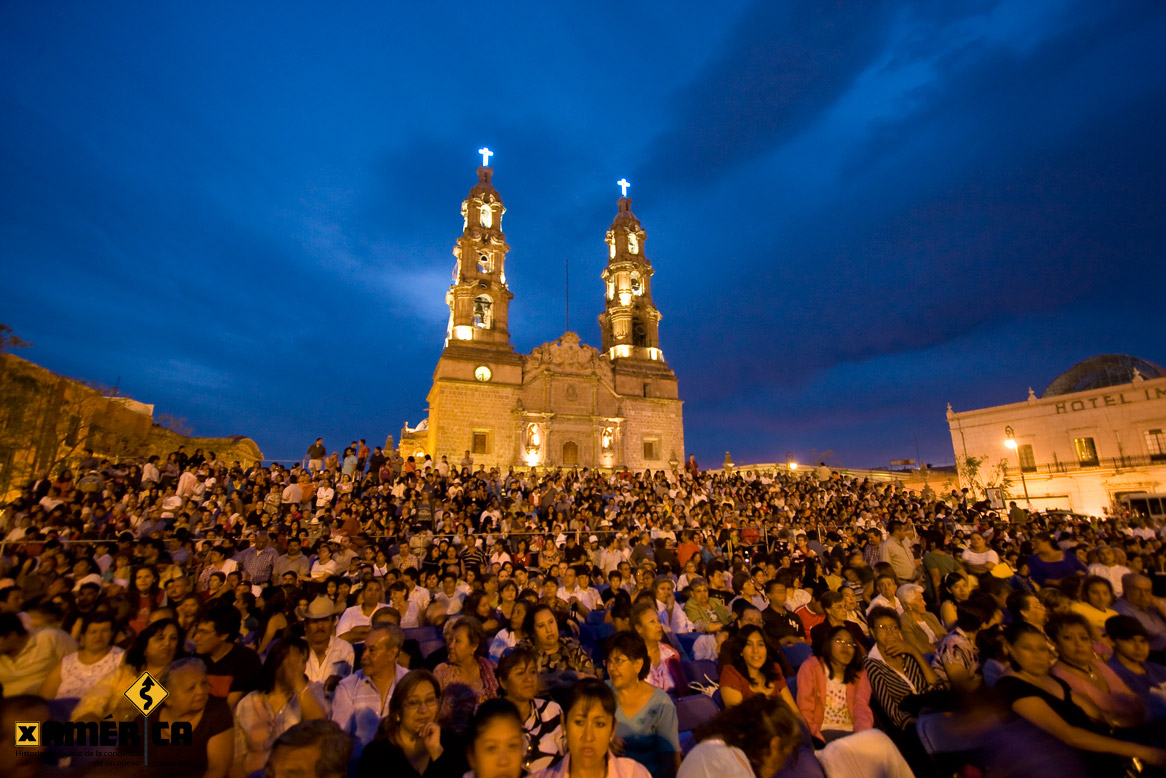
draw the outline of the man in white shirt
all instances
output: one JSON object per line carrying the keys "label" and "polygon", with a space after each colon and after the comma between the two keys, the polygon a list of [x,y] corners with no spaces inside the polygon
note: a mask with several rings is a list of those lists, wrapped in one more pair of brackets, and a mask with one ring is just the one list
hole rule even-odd
{"label": "man in white shirt", "polygon": [[360,595],[360,602],[346,609],[340,617],[336,632],[340,638],[354,644],[363,642],[368,634],[373,615],[383,602],[384,592],[383,581],[374,578],[363,585]]}
{"label": "man in white shirt", "polygon": [[77,650],[76,642],[65,632],[57,628],[27,629],[19,614],[10,612],[0,613],[0,682],[6,697],[28,694],[36,694],[52,670],[57,667],[63,657]]}
{"label": "man in white shirt", "polygon": [[904,608],[897,598],[896,594],[898,586],[895,576],[885,573],[876,577],[875,588],[878,593],[871,601],[866,611],[868,615],[872,609],[879,606],[891,608],[901,615]]}
{"label": "man in white shirt", "polygon": [[447,615],[452,616],[461,612],[462,605],[465,595],[459,587],[456,574],[448,570],[442,574],[440,588],[433,599],[445,605]]}
{"label": "man in white shirt", "polygon": [[361,663],[361,669],[340,682],[333,697],[331,718],[346,732],[353,735],[355,750],[358,754],[373,738],[377,731],[380,721],[388,715],[389,703],[398,682],[409,671],[396,662],[404,641],[404,633],[397,625],[381,623],[369,630]]}
{"label": "man in white shirt", "polygon": [[309,606],[305,615],[305,640],[309,647],[305,671],[309,681],[323,684],[327,692],[331,693],[341,679],[353,672],[354,650],[351,644],[338,638],[333,632],[336,621],[333,613],[334,605],[328,598],[321,596],[313,600]]}

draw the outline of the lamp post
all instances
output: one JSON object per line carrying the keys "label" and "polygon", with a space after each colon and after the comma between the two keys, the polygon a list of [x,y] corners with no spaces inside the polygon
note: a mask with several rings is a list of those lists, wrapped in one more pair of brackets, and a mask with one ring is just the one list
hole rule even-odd
{"label": "lamp post", "polygon": [[1017,453],[1018,461],[1024,494],[1027,506],[1030,512],[1032,508],[1026,482],[1023,463],[1020,458],[1017,441],[1015,441],[1013,428],[1010,425],[1005,427],[1005,436],[1006,434],[1005,446]]}

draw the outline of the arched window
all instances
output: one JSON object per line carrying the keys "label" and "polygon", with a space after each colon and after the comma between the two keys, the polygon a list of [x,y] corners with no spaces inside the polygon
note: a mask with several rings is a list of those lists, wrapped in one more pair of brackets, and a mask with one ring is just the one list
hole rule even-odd
{"label": "arched window", "polygon": [[565,466],[576,466],[578,463],[578,446],[576,442],[572,441],[567,441],[563,444],[562,453],[562,464]]}
{"label": "arched window", "polygon": [[610,300],[614,299],[616,288],[615,282],[614,278],[607,278],[607,299]]}
{"label": "arched window", "polygon": [[488,228],[492,227],[492,210],[488,204],[481,205],[479,210],[480,220],[480,226]]}
{"label": "arched window", "polygon": [[638,272],[633,272],[630,277],[630,287],[633,294],[639,296],[643,294],[643,283],[641,277]]}
{"label": "arched window", "polygon": [[490,256],[484,253],[479,254],[478,262],[479,272],[488,273],[492,271],[492,262]]}
{"label": "arched window", "polygon": [[634,233],[628,233],[628,247],[629,253],[634,254],[632,255],[638,254],[639,248],[639,243],[638,236]]}
{"label": "arched window", "polygon": [[492,299],[487,295],[480,295],[474,299],[474,326],[483,329],[492,329]]}
{"label": "arched window", "polygon": [[646,328],[642,320],[636,318],[633,323],[632,332],[632,345],[638,347],[646,346],[646,341],[647,337]]}

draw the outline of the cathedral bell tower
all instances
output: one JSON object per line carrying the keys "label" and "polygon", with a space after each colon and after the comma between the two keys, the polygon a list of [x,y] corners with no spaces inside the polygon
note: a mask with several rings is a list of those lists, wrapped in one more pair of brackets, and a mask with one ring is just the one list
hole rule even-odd
{"label": "cathedral bell tower", "polygon": [[613,361],[627,359],[662,363],[664,359],[659,343],[659,322],[662,316],[653,304],[651,292],[652,265],[644,253],[645,233],[639,221],[630,210],[631,200],[625,196],[618,199],[618,211],[606,235],[609,257],[608,264],[601,275],[605,285],[605,311],[599,316],[602,338],[602,351]]}
{"label": "cathedral bell tower", "polygon": [[450,315],[445,348],[464,346],[494,348],[512,352],[508,328],[508,305],[513,296],[506,283],[505,260],[509,249],[500,223],[505,210],[500,195],[491,183],[492,169],[484,165],[478,168],[478,181],[462,204],[463,231],[453,250],[456,261],[452,284],[446,297]]}

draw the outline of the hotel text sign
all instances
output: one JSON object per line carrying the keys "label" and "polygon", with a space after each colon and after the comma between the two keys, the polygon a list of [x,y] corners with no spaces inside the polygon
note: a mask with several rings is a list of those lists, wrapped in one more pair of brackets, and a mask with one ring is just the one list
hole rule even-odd
{"label": "hotel text sign", "polygon": [[1114,407],[1140,401],[1166,398],[1166,388],[1155,388],[1138,391],[1122,392],[1115,394],[1106,394],[1079,400],[1056,403],[1055,407],[1058,414],[1088,410],[1107,407]]}

